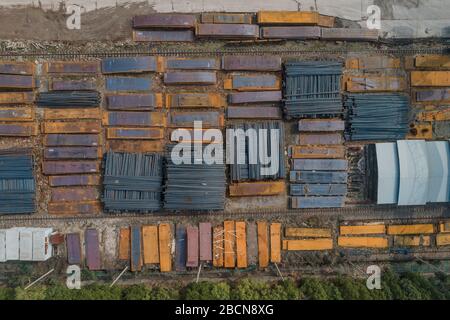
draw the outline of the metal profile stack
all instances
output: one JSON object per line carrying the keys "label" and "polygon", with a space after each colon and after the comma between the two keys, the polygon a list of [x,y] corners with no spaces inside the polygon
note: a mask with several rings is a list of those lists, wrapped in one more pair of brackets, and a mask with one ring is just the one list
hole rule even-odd
{"label": "metal profile stack", "polygon": [[35,64],[30,62],[22,62],[0,61],[0,136],[9,137],[30,137],[38,134],[38,126],[35,120],[34,95],[33,91],[36,87],[36,80],[34,76],[35,72]]}
{"label": "metal profile stack", "polygon": [[49,176],[50,198],[48,209],[49,214],[60,215],[95,214],[100,212],[100,194],[99,190],[100,182],[100,164],[102,156],[101,139],[102,126],[101,121],[101,94],[95,89],[100,66],[98,61],[65,61],[57,62],[47,62],[44,69],[50,84],[48,92],[40,93],[37,102],[40,107],[44,109],[44,121],[42,127],[44,146],[43,174]]}
{"label": "metal profile stack", "polygon": [[422,55],[414,57],[411,73],[412,101],[415,109],[422,111],[417,113],[414,123],[411,127],[407,138],[424,139],[433,139],[433,133],[435,137],[448,137],[448,122],[450,119],[450,81],[448,81],[450,73],[450,61],[448,53],[447,55]]}
{"label": "metal profile stack", "polygon": [[35,201],[35,180],[33,166],[33,158],[30,149],[16,149],[12,150],[0,150],[0,214],[29,214],[34,213],[36,208]]}
{"label": "metal profile stack", "polygon": [[209,165],[206,160],[212,159],[197,159],[194,163],[194,153],[191,153],[190,163],[184,164],[176,164],[173,160],[171,156],[173,146],[171,144],[168,148],[165,191],[164,192],[164,209],[176,211],[203,211],[224,210],[226,186],[225,165],[222,160],[222,164],[213,163]]}
{"label": "metal profile stack", "polygon": [[114,212],[145,212],[158,210],[162,207],[161,199],[163,172],[163,156],[156,154],[144,154],[122,153],[108,152],[105,157],[104,179],[103,181],[104,191],[102,199],[105,211]]}
{"label": "metal profile stack", "polygon": [[227,78],[224,81],[224,89],[232,91],[228,95],[227,119],[260,119],[264,120],[273,119],[281,119],[282,113],[279,105],[282,99],[280,75],[281,67],[281,58],[276,56],[224,56],[222,59],[222,67],[227,72],[234,72],[227,74]]}
{"label": "metal profile stack", "polygon": [[[183,135],[183,142],[199,142],[203,141],[203,131],[198,129],[197,134],[193,131],[195,121],[199,122],[201,128],[210,128],[221,129],[224,125],[224,118],[223,111],[225,104],[225,99],[217,90],[217,71],[220,70],[220,60],[211,57],[201,58],[183,58],[167,57],[164,62],[164,81],[166,85],[173,87],[172,93],[166,95],[166,103],[170,113],[170,124],[171,130],[170,139],[173,143],[181,140],[179,136],[174,131],[180,128],[189,130],[189,136]],[[195,92],[199,85],[206,87],[202,92]],[[189,86],[189,89],[178,89],[177,85]]]}
{"label": "metal profile stack", "polygon": [[342,66],[341,62],[325,61],[291,61],[284,64],[285,77],[284,82],[284,110],[287,118],[311,117],[338,116],[342,114],[341,84]]}
{"label": "metal profile stack", "polygon": [[310,208],[339,207],[343,206],[347,190],[347,167],[346,152],[343,142],[342,134],[344,129],[344,121],[337,119],[301,119],[298,124],[299,135],[297,145],[291,146],[289,150],[289,154],[291,159],[290,183],[290,202],[292,208]]}
{"label": "metal profile stack", "polygon": [[155,13],[151,14],[143,15],[133,17],[133,40],[137,42],[190,42],[195,40],[194,31],[197,21],[196,15],[192,14],[160,13]]}
{"label": "metal profile stack", "polygon": [[253,15],[244,13],[202,13],[201,18],[201,23],[197,24],[196,29],[196,36],[200,38],[206,37],[207,38],[232,39],[257,39],[259,36],[259,26],[256,24],[252,24],[253,20]]}
{"label": "metal profile stack", "polygon": [[[284,126],[282,122],[276,121],[270,122],[248,123],[233,125],[230,128],[236,132],[241,132],[235,139],[234,148],[234,157],[233,162],[230,166],[231,181],[239,181],[252,180],[254,181],[270,179],[284,179],[286,173],[285,168],[284,145]],[[268,155],[277,154],[279,167],[276,173],[272,175],[261,175],[262,168],[267,166],[262,164],[259,155],[258,150],[266,150]],[[253,145],[245,134],[248,130],[254,130],[258,138]],[[273,130],[278,130],[279,137],[277,149],[272,143]],[[251,147],[256,153],[256,163],[250,163],[249,152]],[[267,133],[267,139],[262,141],[258,136],[261,130]],[[238,158],[240,157],[246,161],[242,164],[238,164]],[[239,138],[244,144],[238,151],[239,143],[238,144]],[[260,145],[265,142],[265,146]]]}
{"label": "metal profile stack", "polygon": [[166,123],[165,114],[161,111],[163,104],[161,93],[153,92],[154,79],[153,75],[158,69],[158,59],[153,56],[144,56],[140,57],[108,58],[102,59],[102,72],[105,76],[107,94],[105,98],[108,111],[104,113],[102,125],[106,126],[107,149],[117,152],[163,152],[163,142]]}
{"label": "metal profile stack", "polygon": [[406,135],[408,131],[408,122],[409,102],[408,97],[398,94],[355,94],[345,96],[344,104],[346,111],[346,118],[347,122],[346,133],[346,139],[354,141],[363,140],[392,140],[403,139]]}

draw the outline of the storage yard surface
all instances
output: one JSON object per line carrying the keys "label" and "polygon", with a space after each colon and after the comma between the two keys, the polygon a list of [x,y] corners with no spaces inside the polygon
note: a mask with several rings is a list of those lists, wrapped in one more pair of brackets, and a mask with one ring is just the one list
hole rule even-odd
{"label": "storage yard surface", "polygon": [[[201,262],[211,274],[236,268],[248,273],[269,270],[275,275],[274,263],[284,273],[308,270],[314,273],[322,266],[336,267],[340,264],[410,260],[414,256],[427,260],[449,260],[449,190],[436,188],[428,194],[418,187],[412,191],[400,185],[400,195],[384,194],[377,188],[383,180],[372,161],[372,155],[382,162],[379,143],[391,142],[400,167],[404,165],[405,155],[427,156],[443,150],[435,141],[447,143],[450,138],[450,113],[448,109],[450,80],[449,57],[441,40],[402,44],[379,42],[375,33],[355,27],[354,34],[336,26],[333,18],[310,13],[300,19],[295,11],[292,20],[272,14],[226,16],[176,15],[164,22],[170,33],[170,42],[152,42],[168,36],[156,32],[162,23],[159,15],[133,20],[124,28],[136,41],[71,43],[3,41],[0,46],[6,50],[0,62],[0,157],[19,156],[13,171],[18,180],[35,180],[35,190],[24,183],[20,191],[6,184],[3,190],[35,195],[35,210],[30,209],[30,197],[17,213],[4,197],[0,228],[27,227],[50,227],[62,235],[79,234],[65,238],[76,246],[56,245],[55,257],[63,266],[68,257],[82,256],[90,270],[113,270],[129,265],[132,271],[148,270],[193,275]],[[175,128],[192,128],[192,120],[203,120],[203,128],[276,128],[282,130],[282,140],[278,150],[281,171],[267,179],[258,175],[260,163],[253,166],[178,166],[165,159],[175,142],[171,134]],[[297,29],[306,33],[294,41],[288,29],[276,29],[290,24],[316,29]],[[429,164],[425,179],[436,182],[435,172]],[[34,162],[26,162],[30,153]],[[241,23],[226,23],[234,19]]]}

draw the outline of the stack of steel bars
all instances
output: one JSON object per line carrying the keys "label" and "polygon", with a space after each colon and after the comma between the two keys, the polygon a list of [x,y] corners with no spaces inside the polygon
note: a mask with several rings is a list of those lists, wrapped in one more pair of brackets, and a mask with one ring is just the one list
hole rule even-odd
{"label": "stack of steel bars", "polygon": [[346,119],[347,121],[346,134],[346,140],[396,140],[405,138],[408,131],[408,121],[409,101],[406,96],[398,94],[355,94],[345,96],[344,104],[346,111]]}
{"label": "stack of steel bars", "polygon": [[38,106],[51,107],[95,107],[100,105],[101,99],[100,93],[96,91],[52,91],[50,92],[44,92],[39,94],[37,101]]}
{"label": "stack of steel bars", "polygon": [[340,87],[342,71],[342,64],[338,62],[328,61],[291,61],[284,64],[284,110],[288,118],[327,116],[337,116],[342,114],[342,101],[340,91]]}
{"label": "stack of steel bars", "polygon": [[[278,121],[269,121],[271,122],[253,123],[247,123],[230,126],[236,134],[234,145],[233,160],[230,166],[231,179],[234,181],[251,180],[278,179],[285,178],[284,136],[284,126],[282,122]],[[261,175],[261,168],[272,166],[270,164],[261,164],[260,150],[265,150],[266,156],[272,158],[274,152],[278,158],[278,171],[272,175]],[[278,130],[278,139],[277,144],[273,144],[272,138],[277,138],[274,134],[274,130]],[[249,156],[250,149],[254,151],[255,159],[250,163],[251,160]],[[254,130],[256,141],[252,141],[251,135],[249,135],[250,130]],[[238,157],[244,159],[245,163],[238,163]],[[267,132],[266,138],[264,138],[264,132]],[[227,146],[228,151],[231,146]]]}
{"label": "stack of steel bars", "polygon": [[0,150],[0,214],[30,214],[35,212],[35,179],[33,175],[33,158],[30,149],[15,149],[13,150]]}
{"label": "stack of steel bars", "polygon": [[143,212],[158,210],[162,207],[161,199],[163,172],[163,156],[156,154],[124,153],[107,152],[105,160],[104,181],[104,192],[103,199],[105,211],[116,212],[124,211],[128,212],[132,211]]}
{"label": "stack of steel bars", "polygon": [[[164,208],[170,210],[176,211],[181,210],[204,211],[223,210],[224,206],[226,187],[225,165],[223,161],[220,163],[211,163],[210,159],[204,157],[195,161],[193,152],[191,152],[188,163],[179,163],[174,159],[172,159],[172,154],[173,145],[168,145],[167,175],[166,186],[164,194]],[[220,149],[223,146],[219,145]]]}

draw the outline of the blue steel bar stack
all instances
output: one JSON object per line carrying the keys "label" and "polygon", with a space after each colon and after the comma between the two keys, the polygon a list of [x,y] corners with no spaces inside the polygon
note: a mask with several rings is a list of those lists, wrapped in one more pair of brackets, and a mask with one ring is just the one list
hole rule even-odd
{"label": "blue steel bar stack", "polygon": [[[284,126],[282,122],[278,121],[272,121],[270,122],[236,124],[231,127],[236,133],[238,129],[242,130],[240,136],[245,145],[238,150],[239,144],[237,143],[239,136],[235,138],[234,149],[234,160],[230,167],[231,181],[255,180],[276,179],[284,179],[286,173],[285,168],[284,145]],[[266,150],[266,153],[269,157],[274,152],[279,155],[279,169],[276,174],[268,176],[267,175],[261,176],[261,168],[265,166],[261,162],[258,151],[258,150]],[[253,129],[257,138],[254,145],[250,144],[250,139],[245,136],[245,132],[250,129]],[[279,135],[278,148],[272,145],[271,139],[272,135],[272,130],[279,130]],[[250,164],[249,151],[252,146],[255,150],[256,160],[256,164]],[[263,130],[267,130],[267,140],[262,142],[258,135]],[[237,164],[238,153],[242,153],[241,157],[246,160],[244,164]],[[260,145],[265,141],[265,146]]]}
{"label": "blue steel bar stack", "polygon": [[163,156],[156,154],[126,153],[107,152],[105,160],[104,179],[103,183],[104,187],[103,201],[105,211],[114,212],[128,212],[132,211],[143,212],[147,212],[161,209],[161,199],[163,172]]}
{"label": "blue steel bar stack", "polygon": [[408,119],[409,101],[406,96],[398,94],[355,94],[346,96],[344,104],[346,111],[347,128],[346,129],[346,139],[355,141],[360,140],[395,140],[405,138],[408,131]]}
{"label": "blue steel bar stack", "polygon": [[30,214],[35,212],[35,179],[33,175],[33,159],[31,154],[31,150],[25,149],[18,149],[14,150],[0,150],[0,214]]}
{"label": "blue steel bar stack", "polygon": [[284,86],[284,110],[287,118],[311,117],[338,116],[342,114],[342,100],[340,91],[340,87],[342,72],[342,64],[338,62],[326,61],[291,61],[284,64],[285,79]]}
{"label": "blue steel bar stack", "polygon": [[62,108],[66,107],[71,108],[74,106],[81,107],[99,107],[101,100],[101,96],[99,92],[95,91],[52,91],[48,92],[43,92],[38,95],[37,104],[40,107],[53,107]]}
{"label": "blue steel bar stack", "polygon": [[198,163],[193,162],[194,156],[192,151],[191,156],[191,162],[187,164],[175,164],[170,156],[173,146],[169,144],[168,151],[167,176],[164,197],[164,208],[170,210],[178,211],[179,210],[197,210],[202,211],[223,210],[224,206],[226,187],[225,164],[215,164],[217,163],[209,164],[203,159]]}

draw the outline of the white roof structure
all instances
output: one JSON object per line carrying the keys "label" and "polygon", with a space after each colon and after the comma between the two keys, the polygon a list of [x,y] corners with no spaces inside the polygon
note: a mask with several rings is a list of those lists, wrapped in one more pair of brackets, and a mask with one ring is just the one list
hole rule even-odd
{"label": "white roof structure", "polygon": [[377,198],[377,204],[396,204],[398,200],[399,178],[399,168],[397,148],[396,143],[376,143],[377,169],[378,175]]}
{"label": "white roof structure", "polygon": [[19,260],[19,228],[12,228],[6,230],[6,260]]}
{"label": "white roof structure", "polygon": [[32,251],[33,245],[33,232],[31,228],[25,228],[20,230],[19,237],[19,260],[22,261],[32,261],[33,259],[33,249]]}
{"label": "white roof structure", "polygon": [[449,202],[449,181],[450,169],[449,171],[450,163],[450,152],[449,143],[446,141],[430,141],[426,143],[427,149],[427,154],[429,166],[429,180],[428,197],[427,201],[435,203],[438,202]]}
{"label": "white roof structure", "polygon": [[376,143],[376,151],[378,176],[377,197],[377,204],[419,205],[424,205],[427,203],[450,202],[450,148],[449,141],[400,140],[395,143]]}
{"label": "white roof structure", "polygon": [[424,140],[399,140],[397,143],[400,171],[399,192],[398,205],[425,205],[428,199],[428,186],[429,168],[426,143]]}
{"label": "white roof structure", "polygon": [[0,230],[0,262],[5,262],[6,260],[6,230]]}
{"label": "white roof structure", "polygon": [[0,230],[0,262],[15,260],[26,261],[45,261],[52,257],[53,249],[50,243],[49,238],[54,229],[50,228],[33,228],[18,227],[9,229]]}

